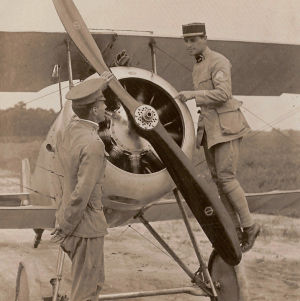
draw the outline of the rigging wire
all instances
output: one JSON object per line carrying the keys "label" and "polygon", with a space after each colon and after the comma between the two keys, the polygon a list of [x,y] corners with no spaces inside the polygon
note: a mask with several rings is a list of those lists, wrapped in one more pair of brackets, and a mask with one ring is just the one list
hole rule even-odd
{"label": "rigging wire", "polygon": [[[266,125],[256,131],[260,131],[269,126],[276,131],[276,132],[284,137],[297,146],[300,146],[295,141],[288,136],[283,133],[279,130],[273,127],[273,125],[278,123],[286,119],[291,117],[293,115],[298,111],[300,107],[298,107],[280,116],[276,119],[270,123],[265,121],[264,119],[252,112],[248,109],[244,107],[243,108],[258,119],[264,122]],[[192,70],[181,62],[171,55],[166,51],[156,45],[154,46],[170,58],[175,62],[187,70],[191,72]],[[56,93],[59,92],[59,89],[38,97],[25,102],[25,105],[44,98],[45,97]],[[40,166],[36,164],[35,165],[42,169],[46,170],[53,174],[57,175],[59,177],[63,177],[63,175],[58,174],[54,171],[41,166]],[[197,167],[207,161],[204,159],[196,164],[195,167]],[[257,132],[252,135],[248,137],[253,137],[261,133],[262,132]],[[38,193],[40,192],[30,189],[32,188],[24,187],[34,192]],[[64,89],[68,88],[68,86],[61,88]],[[54,197],[48,196],[46,196],[52,198]]]}
{"label": "rigging wire", "polygon": [[[32,99],[23,103],[26,105],[33,102],[38,100],[43,99],[43,98],[48,96],[59,92],[60,90],[58,89],[54,91],[52,91],[48,93]],[[67,88],[69,88],[69,85],[68,85],[64,87],[62,87],[62,91],[63,90]],[[80,84],[80,80],[78,80],[78,82],[74,84],[74,86],[78,84],[79,82]]]}
{"label": "rigging wire", "polygon": [[[291,116],[298,112],[300,108],[300,107],[296,107],[296,108],[281,115],[274,120],[269,123],[272,125],[277,124],[288,118],[293,117]],[[257,130],[262,130],[268,127],[270,125],[265,125],[259,129]]]}
{"label": "rigging wire", "polygon": [[204,159],[202,160],[197,163],[196,163],[194,167],[197,167],[201,165],[205,162],[206,162],[206,159]]}
{"label": "rigging wire", "polygon": [[57,177],[62,177],[63,179],[64,176],[55,172],[56,171],[51,170],[37,164],[34,164],[35,166],[47,171],[48,171],[53,174],[59,176]]}
{"label": "rigging wire", "polygon": [[38,194],[54,200],[56,201],[56,198],[52,196],[48,195],[33,189],[29,187],[25,186],[20,183],[15,182],[6,178],[6,181],[13,185],[16,185],[24,188],[28,190]]}
{"label": "rigging wire", "polygon": [[[58,90],[53,91],[46,94],[40,96],[36,98],[30,100],[24,103],[26,105],[33,102],[41,99],[45,97],[56,93],[59,92],[59,88]],[[69,87],[70,86],[66,86],[61,89],[63,90]]]}
{"label": "rigging wire", "polygon": [[128,224],[127,227],[118,235],[116,239],[119,240],[117,239],[121,238],[121,235],[122,237],[124,233],[130,228]]}
{"label": "rigging wire", "polygon": [[186,65],[182,63],[174,57],[171,55],[166,51],[159,47],[160,46],[155,45],[155,48],[159,50],[169,57],[170,58],[175,62],[187,70],[191,72],[192,72],[192,69],[187,66]]}
{"label": "rigging wire", "polygon": [[[244,109],[254,116],[258,119],[262,121],[268,126],[269,126],[279,134],[284,137],[290,142],[291,142],[297,146],[299,147],[300,146],[297,142],[292,139],[287,135],[282,132],[273,126],[273,125],[282,121],[286,119],[291,117],[292,115],[286,117],[281,119],[277,122],[276,123],[274,122],[269,123],[267,122],[262,118],[256,114],[252,112],[248,109],[244,107],[242,108]],[[261,133],[261,131],[250,136],[251,137],[253,137]],[[300,108],[299,106],[298,108],[293,110],[293,114],[297,112],[296,111]],[[262,130],[257,130],[260,131]]]}
{"label": "rigging wire", "polygon": [[169,257],[172,258],[168,253],[163,250],[158,246],[151,240],[144,235],[134,228],[133,229],[132,225],[128,225],[129,228],[133,230],[137,233],[147,241],[152,244],[152,245],[158,249],[163,253]]}
{"label": "rigging wire", "polygon": [[[260,132],[258,132],[249,136],[249,137],[253,137],[261,133],[260,131],[266,128],[266,126],[269,126],[276,131],[276,132],[284,137],[297,146],[300,146],[299,144],[292,139],[287,135],[283,133],[279,130],[273,127],[273,125],[283,121],[284,120],[291,117],[293,115],[300,109],[300,107],[298,107],[280,116],[276,119],[270,123],[266,122],[265,120],[249,110],[243,106],[243,110],[244,109],[257,118],[262,121],[267,125],[265,126],[264,126],[260,129],[256,130]],[[190,68],[183,64],[174,57],[171,55],[166,51],[160,48],[159,46],[155,45],[156,48],[165,54],[171,59],[175,62],[183,67],[187,70],[191,72],[192,71]],[[200,165],[206,161],[207,160],[203,160],[203,161],[198,162],[195,167],[199,166]]]}
{"label": "rigging wire", "polygon": [[280,115],[275,119],[270,122],[266,122],[263,118],[257,115],[245,107],[241,107],[246,110],[253,115],[261,120],[267,124],[265,125],[259,129],[258,130],[264,129],[265,128],[269,126],[272,127],[273,125],[278,123],[290,117],[296,113],[300,108],[300,106],[295,108],[294,108],[291,110],[284,113]]}

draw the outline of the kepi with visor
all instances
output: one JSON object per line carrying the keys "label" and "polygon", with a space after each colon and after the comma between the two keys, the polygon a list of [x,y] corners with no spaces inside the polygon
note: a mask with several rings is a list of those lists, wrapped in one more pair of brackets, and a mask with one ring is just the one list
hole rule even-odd
{"label": "kepi with visor", "polygon": [[206,34],[205,23],[191,23],[183,25],[182,24],[182,28],[183,38],[197,36],[206,36]]}
{"label": "kepi with visor", "polygon": [[105,101],[105,97],[103,95],[102,90],[106,88],[106,83],[103,79],[99,78],[95,79],[91,79],[83,82],[71,88],[69,92],[66,94],[66,98],[73,101],[71,102],[76,105],[85,105],[90,104],[98,100],[99,101]]}

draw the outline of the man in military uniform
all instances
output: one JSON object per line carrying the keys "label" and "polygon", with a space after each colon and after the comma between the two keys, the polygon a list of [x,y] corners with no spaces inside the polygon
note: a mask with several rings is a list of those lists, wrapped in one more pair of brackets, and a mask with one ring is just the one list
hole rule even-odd
{"label": "man in military uniform", "polygon": [[[253,220],[248,207],[244,192],[236,178],[238,159],[241,141],[243,136],[247,134],[250,130],[249,126],[240,109],[242,103],[232,97],[231,80],[231,65],[228,59],[219,53],[211,50],[207,45],[207,39],[205,25],[204,23],[192,23],[182,26],[184,39],[188,53],[195,57],[196,61],[192,74],[194,87],[195,91],[182,91],[175,97],[184,102],[190,99],[195,99],[200,114],[197,133],[197,147],[203,146],[207,163],[214,181],[217,185],[220,197],[235,221],[237,220],[235,214],[239,216],[240,223],[236,224],[239,236],[241,240],[243,253],[250,250],[254,244],[256,238],[260,231],[260,227]],[[239,229],[241,224],[243,232]]]}
{"label": "man in military uniform", "polygon": [[76,115],[71,121],[62,135],[58,137],[57,146],[57,151],[63,170],[63,195],[56,216],[58,225],[53,233],[53,240],[59,242],[72,261],[72,278],[71,301],[96,301],[104,281],[104,258],[103,253],[104,237],[107,233],[107,225],[103,210],[102,197],[102,185],[106,163],[104,145],[98,134],[98,123],[104,120],[106,106],[102,92],[113,77],[111,73],[107,71],[98,78],[85,81],[74,87],[67,93],[66,98],[72,100],[72,108]]}

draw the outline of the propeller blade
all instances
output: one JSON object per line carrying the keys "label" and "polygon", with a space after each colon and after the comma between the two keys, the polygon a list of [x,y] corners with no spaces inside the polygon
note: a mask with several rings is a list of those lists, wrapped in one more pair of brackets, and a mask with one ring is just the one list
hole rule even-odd
{"label": "propeller blade", "polygon": [[[149,141],[167,168],[171,176],[182,194],[197,220],[212,243],[214,248],[227,263],[233,265],[237,265],[240,261],[242,256],[240,247],[236,232],[232,221],[224,206],[219,199],[215,189],[211,188],[203,178],[198,178],[191,162],[185,155],[180,148],[170,136],[157,118],[153,124],[153,110],[148,111],[143,115],[145,106],[140,104],[125,91],[119,81],[114,79],[108,84],[120,100],[132,119],[138,133],[143,137]],[[109,68],[105,64],[100,51],[79,12],[72,0],[53,0],[57,12],[67,32],[75,44],[99,75]],[[136,111],[140,116],[140,120],[135,115]]]}

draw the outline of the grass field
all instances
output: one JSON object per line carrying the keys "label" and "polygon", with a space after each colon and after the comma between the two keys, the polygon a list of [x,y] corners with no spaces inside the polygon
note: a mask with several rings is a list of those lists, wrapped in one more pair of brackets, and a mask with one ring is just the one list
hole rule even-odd
{"label": "grass field", "polygon": [[27,138],[22,141],[17,141],[17,139],[11,139],[3,142],[4,138],[0,143],[0,169],[4,170],[8,170],[15,174],[19,174],[20,172],[22,159],[28,158],[32,169],[33,170],[39,151],[41,145],[43,141],[43,137],[35,137],[32,139]]}
{"label": "grass field", "polygon": [[[258,192],[276,190],[300,189],[300,175],[299,171],[300,163],[300,131],[288,131],[282,132],[272,131],[270,132],[255,132],[251,134],[243,140],[241,151],[238,174],[239,179],[246,192]],[[38,154],[41,145],[43,141],[43,137],[2,137],[0,140],[0,169],[9,170],[15,174],[19,174],[21,165],[21,160],[28,157],[31,167],[33,171]],[[194,160],[195,166],[199,162],[203,162],[197,166],[198,171],[205,174],[209,177],[209,173],[204,158],[203,151],[201,150],[196,153]]]}
{"label": "grass field", "polygon": [[[248,281],[250,301],[279,301],[283,300],[300,301],[300,263],[299,259],[300,239],[300,220],[281,216],[254,215],[255,220],[262,225],[262,232],[251,252],[246,253],[243,260]],[[157,242],[149,243],[154,240],[141,224],[134,224],[134,232],[128,227],[109,229],[109,234],[106,239],[105,248],[106,281],[103,293],[110,293],[180,287],[190,285],[190,281],[174,262],[164,253],[160,251]],[[239,177],[247,192],[252,192],[279,189],[293,189],[300,188],[299,167],[299,150],[295,143],[275,132],[265,132],[244,140],[241,156]],[[20,261],[25,260],[33,261],[37,264],[46,295],[51,291],[49,280],[55,273],[57,253],[57,246],[50,242],[50,235],[48,231],[44,234],[42,243],[38,249],[32,249],[34,235],[31,229],[11,230],[1,229],[0,233],[1,237],[0,247],[0,301],[14,300],[17,269]],[[43,138],[36,138],[8,139],[0,141],[0,192],[13,192],[18,190],[18,176],[22,158],[29,158],[33,170],[34,166]],[[180,258],[194,271],[199,267],[182,221],[155,222],[154,227],[174,249]],[[204,257],[207,262],[211,250],[211,246],[196,221],[191,219],[192,226]],[[169,296],[155,297],[158,301],[195,301],[208,299],[186,295]],[[70,273],[71,266],[70,261],[66,260],[63,279],[62,292],[69,292],[71,282]],[[204,163],[199,166],[199,171],[209,174]],[[194,160],[196,164],[204,154],[199,153]]]}

